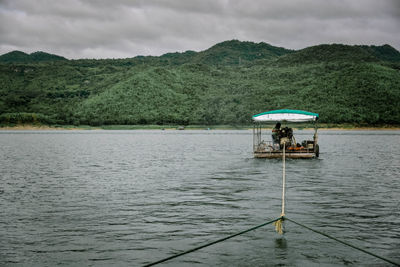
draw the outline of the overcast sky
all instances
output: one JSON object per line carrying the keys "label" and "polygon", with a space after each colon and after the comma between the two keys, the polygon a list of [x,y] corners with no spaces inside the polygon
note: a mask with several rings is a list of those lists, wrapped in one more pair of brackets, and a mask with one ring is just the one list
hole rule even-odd
{"label": "overcast sky", "polygon": [[0,55],[17,49],[27,53],[43,51],[60,55],[70,58],[123,58],[141,55],[152,55],[156,56],[169,52],[182,52],[187,50],[202,51],[221,41],[236,39],[243,41],[263,42],[291,49],[299,49],[323,43],[335,43],[377,45],[389,44],[400,51],[400,0],[157,0],[0,0]]}

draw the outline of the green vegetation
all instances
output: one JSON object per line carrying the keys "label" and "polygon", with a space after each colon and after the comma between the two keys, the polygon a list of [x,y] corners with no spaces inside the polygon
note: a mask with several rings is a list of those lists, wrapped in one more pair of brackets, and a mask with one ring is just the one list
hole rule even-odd
{"label": "green vegetation", "polygon": [[187,51],[183,53],[171,53],[158,57],[139,57],[124,59],[86,60],[71,60],[41,52],[27,54],[16,51],[0,56],[0,124],[31,123],[98,126],[105,125],[249,125],[252,115],[268,110],[285,108],[306,110],[319,113],[321,123],[341,124],[346,123],[362,125],[400,125],[400,53],[389,45],[375,46],[320,45],[296,51],[275,47],[262,43],[241,42],[233,40],[221,43],[201,52]]}
{"label": "green vegetation", "polygon": [[29,54],[19,51],[13,51],[8,53],[1,56],[0,57],[0,62],[18,63],[39,62],[48,61],[52,61],[67,60],[66,58],[56,55],[43,52],[40,51]]}

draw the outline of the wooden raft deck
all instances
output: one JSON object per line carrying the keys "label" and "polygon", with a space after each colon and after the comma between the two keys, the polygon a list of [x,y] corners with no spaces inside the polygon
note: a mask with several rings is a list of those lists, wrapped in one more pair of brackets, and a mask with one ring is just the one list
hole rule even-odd
{"label": "wooden raft deck", "polygon": [[[315,158],[316,156],[314,152],[309,150],[305,150],[303,151],[286,151],[285,153],[285,157],[288,158],[294,158],[299,159],[303,158],[304,159]],[[254,157],[257,158],[282,158],[283,156],[283,151],[255,151],[254,153]]]}

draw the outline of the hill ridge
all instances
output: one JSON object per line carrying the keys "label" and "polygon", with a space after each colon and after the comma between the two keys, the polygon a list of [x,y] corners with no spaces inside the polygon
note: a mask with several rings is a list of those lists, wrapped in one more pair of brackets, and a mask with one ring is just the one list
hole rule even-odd
{"label": "hill ridge", "polygon": [[332,44],[321,44],[319,45],[313,46],[302,49],[288,55],[285,55],[277,59],[277,63],[288,64],[299,64],[325,62],[335,62],[344,60],[354,62],[373,62],[377,61],[400,62],[400,52],[389,45],[376,46],[356,45]]}
{"label": "hill ridge", "polygon": [[[304,62],[314,63],[320,61],[336,61],[347,57],[348,60],[369,62],[379,60],[391,62],[400,62],[400,52],[388,44],[380,45],[363,45],[327,44],[321,44],[304,48],[299,50],[293,50],[282,47],[274,46],[264,42],[257,43],[249,41],[241,41],[234,39],[218,43],[204,50],[198,52],[190,50],[183,52],[169,52],[159,56],[136,56],[125,60],[144,60],[158,61],[158,63],[177,65],[189,63],[194,63],[218,65],[229,65],[250,64],[258,61],[273,60],[286,64]],[[0,56],[0,62],[5,63],[22,63],[47,61],[69,60],[64,57],[46,52],[38,51],[28,54],[22,51],[14,50]],[[119,61],[125,59],[103,59],[106,60],[114,60]]]}
{"label": "hill ridge", "polygon": [[35,62],[48,61],[52,61],[67,60],[66,58],[61,56],[41,51],[38,51],[28,54],[24,52],[16,50],[12,51],[4,54],[0,56],[0,62],[5,63],[22,63]]}

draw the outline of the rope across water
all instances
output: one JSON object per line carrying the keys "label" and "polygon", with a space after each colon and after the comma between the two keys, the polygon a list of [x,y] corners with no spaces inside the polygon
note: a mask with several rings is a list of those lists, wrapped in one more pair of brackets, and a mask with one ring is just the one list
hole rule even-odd
{"label": "rope across water", "polygon": [[375,257],[392,264],[398,266],[400,266],[400,263],[397,263],[391,260],[378,255],[361,248],[358,247],[349,243],[338,239],[334,237],[322,232],[311,228],[307,226],[297,222],[289,218],[285,217],[284,219],[285,219],[300,226],[316,233],[324,236],[331,239],[336,241],[340,243],[358,250]]}
{"label": "rope across water", "polygon": [[240,232],[214,241],[208,243],[189,250],[183,252],[169,257],[163,259],[146,265],[144,266],[152,266],[169,260],[198,250],[224,241],[237,236],[257,229],[264,226],[275,222],[281,219],[282,218],[279,218],[272,220],[259,225]]}
{"label": "rope across water", "polygon": [[334,237],[319,231],[311,228],[307,226],[285,217],[285,186],[286,182],[285,167],[285,150],[286,148],[284,143],[283,148],[283,154],[282,159],[283,163],[282,199],[282,206],[281,217],[278,218],[259,225],[229,236],[208,243],[194,248],[180,253],[160,260],[146,265],[144,266],[152,266],[184,255],[198,250],[224,241],[234,237],[257,229],[263,226],[273,223],[275,224],[275,230],[280,234],[284,234],[283,228],[283,224],[284,220],[287,220],[309,230],[326,237],[336,241],[340,243],[358,250],[375,257],[392,264],[400,267],[400,264],[386,258],[373,253],[344,241],[338,239]]}
{"label": "rope across water", "polygon": [[297,222],[289,218],[281,216],[283,217],[272,220],[256,226],[229,236],[222,238],[188,250],[171,256],[157,261],[144,266],[151,266],[162,263],[167,261],[201,249],[210,246],[224,241],[229,239],[243,234],[257,229],[264,226],[275,222],[287,220],[293,223],[309,230],[326,237],[353,248],[370,255],[380,259],[388,263],[390,263],[396,266],[400,266],[400,264],[392,260],[378,255],[344,241],[338,239],[334,237],[320,231],[311,228],[303,224]]}

